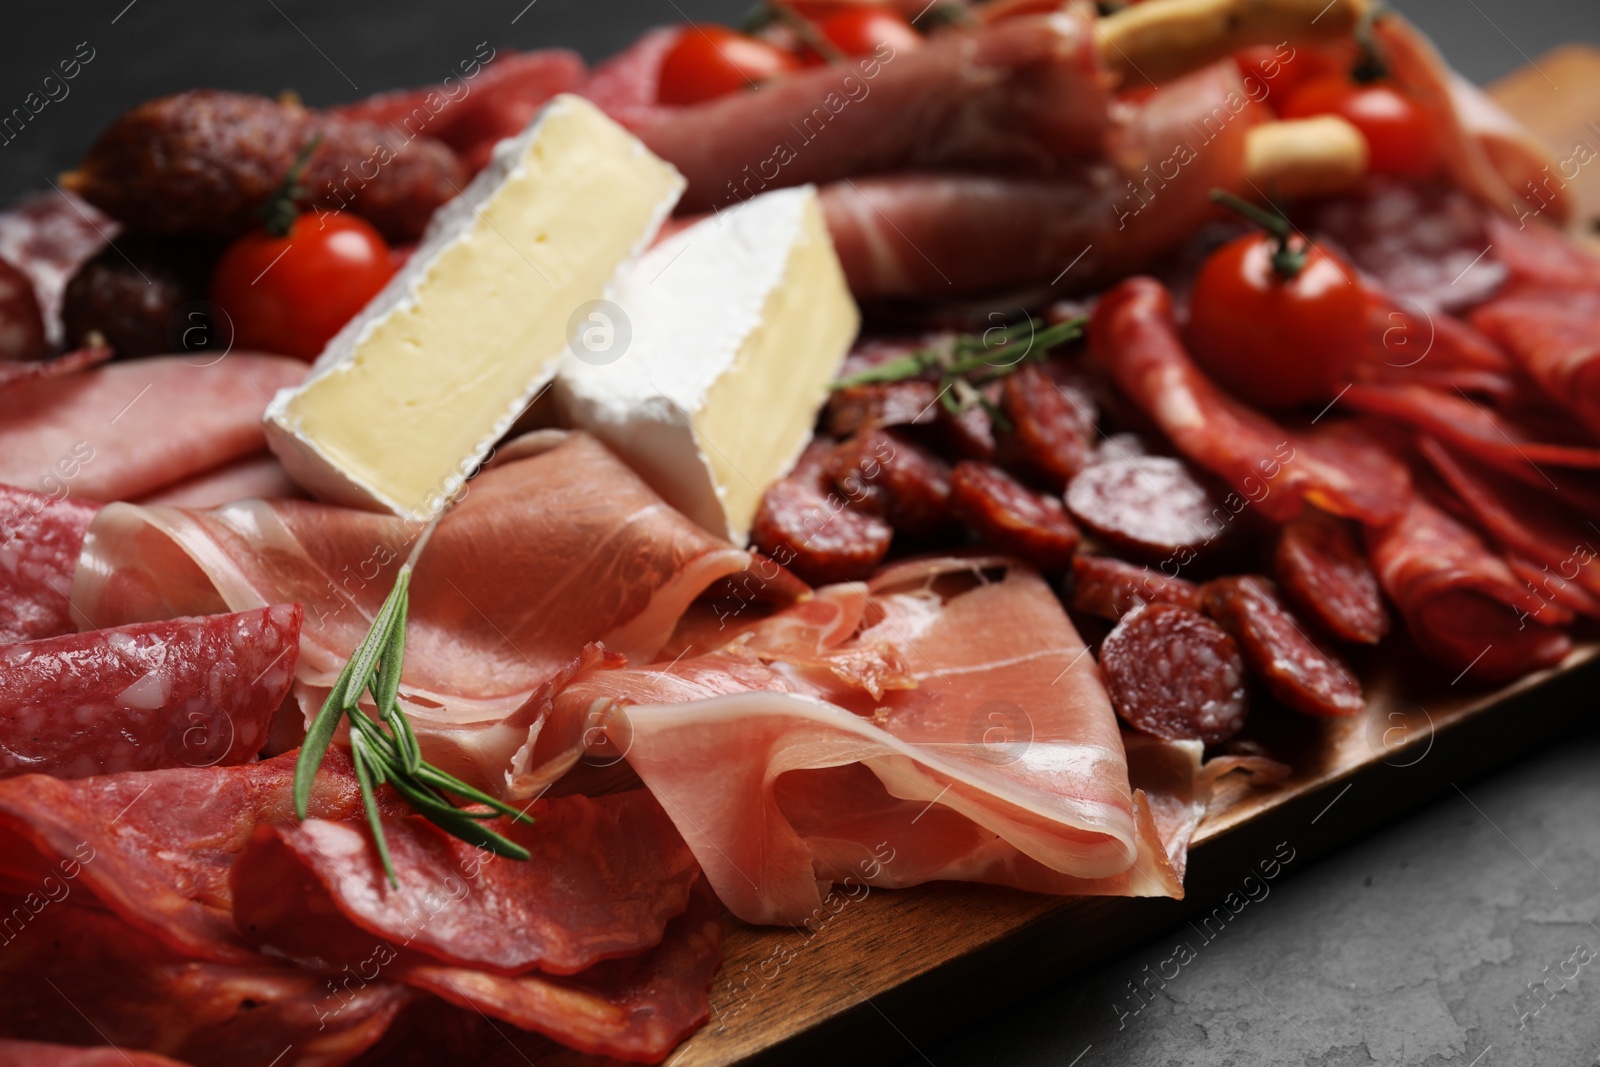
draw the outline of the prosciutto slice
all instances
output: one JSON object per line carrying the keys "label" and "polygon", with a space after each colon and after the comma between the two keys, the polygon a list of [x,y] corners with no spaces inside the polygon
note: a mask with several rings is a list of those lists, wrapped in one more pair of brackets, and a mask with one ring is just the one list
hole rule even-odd
{"label": "prosciutto slice", "polygon": [[85,534],[99,506],[55,495],[49,496],[0,485],[0,645],[70,633],[78,628],[71,617],[69,597],[74,571]]}
{"label": "prosciutto slice", "polygon": [[50,493],[52,485],[66,484],[75,495],[98,500],[131,499],[265,448],[260,419],[275,390],[298,382],[305,374],[305,364],[283,357],[234,353],[203,367],[179,355],[115,363],[73,375],[17,381],[0,390],[0,482]]}
{"label": "prosciutto slice", "polygon": [[[593,640],[634,660],[646,661],[659,649],[690,602],[711,583],[748,566],[748,554],[712,537],[664,504],[643,482],[593,438],[573,433],[539,454],[501,463],[482,473],[433,534],[412,581],[405,670],[400,697],[430,760],[481,787],[503,790],[512,755],[526,742],[534,711],[518,711]],[[364,636],[420,528],[398,518],[300,501],[245,501],[207,512],[117,504],[102,511],[91,530],[74,587],[74,605],[100,624],[294,601],[307,606],[296,692],[308,714],[315,711],[350,653]]]}
{"label": "prosciutto slice", "polygon": [[1537,620],[1544,603],[1529,592],[1500,557],[1493,554],[1470,530],[1419,496],[1414,496],[1406,513],[1391,525],[1367,532],[1370,558],[1384,591],[1400,611],[1414,640],[1424,651],[1448,667],[1487,681],[1514,678],[1560,663],[1572,646],[1566,634]]}
{"label": "prosciutto slice", "polygon": [[660,110],[634,131],[658,155],[674,164],[689,181],[680,212],[724,208],[769,189],[909,169],[980,166],[1048,172],[1064,159],[1101,156],[1109,121],[1109,79],[1101,67],[1091,26],[1082,16],[1060,13],[939,35],[915,50],[898,53],[889,45],[847,63],[810,68],[755,91],[732,94],[690,107]]}
{"label": "prosciutto slice", "polygon": [[1410,484],[1403,467],[1378,446],[1347,427],[1332,426],[1312,432],[1287,430],[1227,395],[1206,378],[1184,350],[1174,323],[1171,299],[1163,285],[1151,278],[1132,278],[1101,297],[1088,328],[1091,352],[1126,394],[1169,436],[1183,456],[1219,477],[1274,522],[1292,519],[1308,503],[1332,514],[1377,526],[1395,520],[1405,509]]}
{"label": "prosciutto slice", "polygon": [[139,624],[18,643],[0,652],[0,777],[34,772],[68,778],[187,765],[198,767],[241,763],[254,758],[267,739],[269,724],[292,683],[303,611],[298,604],[287,604],[237,614]]}
{"label": "prosciutto slice", "polygon": [[263,452],[249,456],[176,484],[170,485],[143,499],[139,503],[194,508],[210,508],[245,499],[271,499],[304,498],[304,493],[270,452]]}

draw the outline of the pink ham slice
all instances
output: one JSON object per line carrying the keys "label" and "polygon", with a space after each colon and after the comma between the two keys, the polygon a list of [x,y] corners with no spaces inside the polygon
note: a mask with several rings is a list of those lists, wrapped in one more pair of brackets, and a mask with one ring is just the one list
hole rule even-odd
{"label": "pink ham slice", "polygon": [[71,633],[78,629],[71,615],[69,596],[81,546],[98,506],[57,495],[49,496],[0,485],[0,645]]}
{"label": "pink ham slice", "polygon": [[261,417],[274,391],[302,380],[306,366],[298,361],[274,356],[235,353],[203,366],[178,355],[118,363],[67,376],[16,381],[0,390],[0,482],[49,492],[52,482],[65,482],[75,495],[98,500],[133,499],[265,448]]}
{"label": "pink ham slice", "polygon": [[661,110],[641,123],[636,132],[654,152],[675,165],[689,181],[679,210],[698,211],[727,207],[768,189],[911,169],[979,166],[1049,172],[1065,159],[1102,156],[1108,125],[1108,79],[1099,63],[1092,27],[1082,17],[1062,13],[940,35],[916,50],[896,54],[890,46],[847,63],[810,68],[753,92],[736,93],[691,107]]}
{"label": "pink ham slice", "polygon": [[[946,559],[892,567],[874,582],[867,629],[820,651],[814,640],[836,630],[826,619],[799,626],[786,613],[775,616],[774,634],[748,631],[723,648],[656,668],[600,671],[565,688],[551,714],[598,724],[673,818],[726,906],[746,922],[803,922],[822,902],[817,883],[846,879],[894,888],[941,878],[982,881],[1056,893],[1180,896],[1186,814],[1206,803],[1197,744],[1167,748],[1161,805],[1131,785],[1123,742],[1093,661],[1048,586],[1033,572],[998,559]],[[874,698],[859,679],[863,662],[903,657],[916,688],[896,687]],[[780,634],[792,640],[793,660],[780,647]]]}
{"label": "pink ham slice", "polygon": [[210,508],[245,499],[279,499],[304,498],[305,494],[270,452],[262,452],[244,458],[173,485],[165,487],[138,502],[144,504],[194,508]]}
{"label": "pink ham slice", "polygon": [[[531,720],[517,710],[594,640],[635,660],[648,660],[666,639],[689,603],[712,582],[747,567],[748,554],[708,535],[670,508],[594,438],[572,433],[541,453],[485,470],[435,531],[413,580],[402,700],[430,759],[486,789],[502,789],[512,756],[526,741]],[[207,512],[117,505],[103,511],[91,531],[73,594],[76,607],[100,624],[294,601],[307,606],[296,692],[308,712],[315,711],[349,654],[365,635],[419,529],[397,518],[300,501],[249,501]]]}
{"label": "pink ham slice", "polygon": [[17,643],[0,652],[0,778],[37,772],[67,778],[181,766],[231,765],[253,759],[267,739],[269,722],[287,695],[293,679],[303,610],[296,603],[235,614],[137,624]]}

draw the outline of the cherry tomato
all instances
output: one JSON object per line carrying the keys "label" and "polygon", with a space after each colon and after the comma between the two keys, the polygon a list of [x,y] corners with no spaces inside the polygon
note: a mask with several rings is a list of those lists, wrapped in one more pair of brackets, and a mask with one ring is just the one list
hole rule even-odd
{"label": "cherry tomato", "polygon": [[1314,246],[1305,249],[1304,267],[1291,279],[1279,274],[1272,263],[1277,239],[1259,231],[1239,238],[1217,250],[1203,265],[1192,293],[1187,339],[1194,360],[1213,380],[1240,399],[1266,408],[1287,407],[1323,401],[1337,393],[1366,343],[1366,301],[1352,268]]}
{"label": "cherry tomato", "polygon": [[663,103],[671,105],[692,105],[745,89],[800,67],[801,63],[796,57],[769,43],[715,24],[700,24],[686,27],[663,59],[659,77],[658,98]]}
{"label": "cherry tomato", "polygon": [[1430,177],[1440,169],[1442,151],[1432,120],[1420,105],[1390,84],[1375,82],[1361,86],[1342,75],[1327,75],[1310,80],[1289,95],[1278,112],[1285,118],[1301,118],[1330,113],[1345,118],[1364,134],[1371,154],[1371,170],[1414,177]]}
{"label": "cherry tomato", "polygon": [[865,55],[875,53],[881,45],[886,45],[895,53],[912,50],[924,43],[921,35],[898,11],[884,7],[860,5],[839,11],[820,20],[817,24],[820,34],[846,55]]}
{"label": "cherry tomato", "polygon": [[356,216],[335,212],[322,215],[300,214],[286,236],[278,237],[261,230],[241,237],[224,252],[213,275],[210,299],[232,319],[234,346],[278,353],[310,360],[319,355],[328,340],[382,288],[396,270],[387,244],[370,224]]}
{"label": "cherry tomato", "polygon": [[1275,107],[1288,99],[1295,89],[1307,81],[1341,68],[1340,64],[1324,53],[1304,44],[1297,47],[1281,44],[1251,47],[1236,54],[1234,59],[1249,92],[1255,98],[1260,99],[1264,88],[1267,102]]}

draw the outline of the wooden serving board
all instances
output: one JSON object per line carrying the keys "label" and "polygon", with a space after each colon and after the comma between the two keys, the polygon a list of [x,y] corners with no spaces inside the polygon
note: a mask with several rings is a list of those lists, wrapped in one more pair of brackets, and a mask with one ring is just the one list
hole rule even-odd
{"label": "wooden serving board", "polygon": [[[873,1063],[900,1057],[1016,997],[1103,962],[1214,906],[1283,841],[1294,849],[1296,866],[1394,819],[1397,815],[1588,723],[1600,669],[1600,641],[1586,641],[1561,666],[1497,691],[1474,690],[1429,666],[1401,637],[1393,637],[1376,661],[1356,665],[1367,682],[1368,710],[1362,718],[1322,721],[1262,708],[1247,733],[1295,769],[1288,779],[1269,788],[1253,788],[1238,775],[1223,780],[1211,812],[1193,839],[1183,901],[1118,898],[1055,898],[980,885],[939,883],[908,890],[874,890],[858,900],[834,896],[837,912],[817,928],[757,928],[727,918],[726,961],[712,989],[713,1019],[667,1060],[670,1067],[717,1067],[737,1063]],[[1569,45],[1493,86],[1490,92],[1565,158],[1580,141],[1600,148],[1600,50]],[[1600,165],[1578,175],[1579,226],[1600,216]],[[488,1060],[498,1067],[513,1067],[527,1058],[508,1044]],[[594,1059],[552,1050],[541,1064],[593,1065]]]}

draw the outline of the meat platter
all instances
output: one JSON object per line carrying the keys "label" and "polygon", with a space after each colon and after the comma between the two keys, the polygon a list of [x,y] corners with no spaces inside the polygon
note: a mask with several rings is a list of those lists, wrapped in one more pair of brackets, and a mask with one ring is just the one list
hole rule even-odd
{"label": "meat platter", "polygon": [[[572,52],[475,48],[443,82],[326,107],[201,88],[130,107],[52,191],[0,215],[0,1064],[288,1063],[877,1061],[981,1008],[1132,946],[1225,897],[1243,869],[1268,879],[1576,723],[1600,614],[1600,261],[1576,228],[1599,201],[1583,117],[1524,78],[1475,90],[1400,15],[1362,0],[945,1],[773,0],[742,26],[665,26],[592,68]],[[1566,84],[1600,86],[1600,62],[1578,49],[1551,58]]]}

